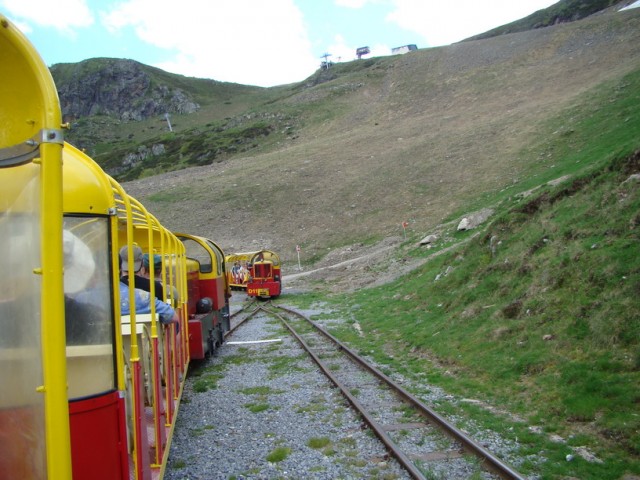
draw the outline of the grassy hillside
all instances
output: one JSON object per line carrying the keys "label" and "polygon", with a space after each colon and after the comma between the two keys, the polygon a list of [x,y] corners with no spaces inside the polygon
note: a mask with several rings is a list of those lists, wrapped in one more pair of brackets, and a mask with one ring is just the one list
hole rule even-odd
{"label": "grassy hillside", "polygon": [[[439,386],[455,396],[437,407],[447,415],[470,415],[466,429],[495,429],[518,444],[512,457],[529,459],[517,466],[523,474],[544,478],[619,479],[626,474],[640,474],[640,264],[640,69],[616,82],[606,84],[581,97],[579,104],[547,121],[548,138],[528,148],[538,152],[561,152],[554,169],[572,177],[554,186],[546,184],[523,195],[497,194],[497,215],[475,235],[450,228],[434,251],[415,246],[416,237],[406,242],[404,256],[433,258],[421,267],[392,284],[335,296],[328,302],[359,324],[364,336],[350,328],[333,333],[354,343],[392,371],[401,371],[419,385],[425,374],[430,384]],[[290,297],[286,299],[304,305],[327,300],[325,294]],[[459,243],[459,247],[441,255],[433,253]],[[460,402],[461,398],[477,399],[473,402]]]}
{"label": "grassy hillside", "polygon": [[[251,128],[260,123],[260,119],[252,121],[246,114],[251,108],[268,102],[279,96],[279,88],[268,89],[225,82],[187,77],[166,72],[137,62],[107,58],[95,58],[78,63],[53,65],[51,70],[58,89],[63,91],[62,99],[63,111],[67,102],[75,105],[90,104],[98,113],[71,118],[71,128],[66,137],[69,142],[85,150],[110,173],[120,179],[134,178],[149,174],[144,168],[157,172],[178,169],[190,164],[212,163],[213,157],[206,162],[191,159],[187,154],[184,163],[176,159],[185,153],[169,148],[167,154],[158,159],[152,158],[144,166],[134,169],[124,169],[120,172],[114,170],[128,154],[137,152],[142,147],[164,142],[168,145],[188,142],[208,136],[215,138],[219,136],[244,139],[252,135]],[[165,105],[163,112],[169,110],[171,127],[163,114],[155,114],[138,121],[124,120],[113,114],[106,114],[102,110],[115,107],[114,103],[142,107],[146,104],[161,104],[168,100],[160,95],[170,96],[170,92],[181,92],[182,96],[197,103],[199,110],[189,114],[175,114]],[[115,90],[119,91],[115,98],[104,99],[105,95]]]}
{"label": "grassy hillside", "polygon": [[[640,9],[619,13],[607,13],[573,23],[390,57],[342,64],[303,84],[281,87],[272,100],[251,108],[249,118],[295,118],[293,135],[286,128],[273,130],[269,141],[213,163],[128,182],[124,186],[170,228],[210,236],[229,252],[266,246],[283,254],[285,275],[296,271],[295,244],[301,245],[303,266],[308,269],[340,249],[402,238],[401,221],[409,221],[408,235],[388,265],[369,260],[360,275],[383,278],[402,264],[422,263],[412,273],[384,286],[327,296],[332,285],[310,279],[305,288],[317,292],[283,296],[283,300],[306,306],[322,301],[360,324],[362,336],[353,327],[334,332],[371,355],[390,370],[404,373],[423,395],[425,382],[444,388],[451,396],[435,405],[439,411],[458,419],[467,431],[496,431],[515,445],[506,457],[531,478],[631,479],[640,474],[640,301],[640,184],[636,176],[640,170]],[[459,232],[455,228],[463,214],[490,207],[495,214],[476,230]],[[428,233],[438,233],[439,241],[430,249],[415,244]],[[345,267],[342,282],[356,285],[357,269]],[[198,151],[197,131],[181,148]]]}
{"label": "grassy hillside", "polygon": [[[211,164],[126,183],[126,188],[146,204],[173,229],[192,231],[218,240],[225,250],[241,250],[264,246],[281,251],[286,265],[295,260],[295,244],[303,248],[302,262],[321,258],[335,248],[360,242],[375,242],[401,233],[400,223],[408,220],[409,230],[424,234],[442,222],[495,203],[497,199],[566,174],[561,151],[548,149],[545,144],[559,134],[574,138],[571,115],[550,130],[548,120],[574,108],[583,94],[640,68],[640,10],[608,14],[565,25],[438,48],[417,51],[407,55],[373,59],[336,66],[329,81],[285,87],[279,100],[251,111],[262,118],[295,118],[295,136],[279,128],[270,134],[275,141]],[[197,139],[180,143],[181,149],[198,151]]]}
{"label": "grassy hillside", "polygon": [[539,10],[524,18],[488,31],[479,35],[472,37],[467,40],[473,40],[493,37],[493,36],[526,31],[537,28],[541,28],[556,25],[560,23],[577,21],[584,18],[613,6],[619,8],[626,3],[624,0],[562,0],[547,8]]}

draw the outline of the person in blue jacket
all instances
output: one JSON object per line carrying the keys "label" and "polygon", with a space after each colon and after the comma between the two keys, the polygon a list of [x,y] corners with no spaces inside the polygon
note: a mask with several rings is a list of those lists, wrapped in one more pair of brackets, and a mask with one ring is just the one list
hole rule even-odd
{"label": "person in blue jacket", "polygon": [[[151,313],[151,302],[154,302],[155,307],[155,311],[159,316],[160,322],[165,324],[172,323],[178,323],[178,316],[175,310],[169,304],[162,301],[156,297],[152,297],[149,292],[137,288],[134,289],[135,307],[135,312],[140,314]],[[120,290],[121,314],[126,315],[131,314],[129,294],[129,286],[121,280],[119,284]]]}

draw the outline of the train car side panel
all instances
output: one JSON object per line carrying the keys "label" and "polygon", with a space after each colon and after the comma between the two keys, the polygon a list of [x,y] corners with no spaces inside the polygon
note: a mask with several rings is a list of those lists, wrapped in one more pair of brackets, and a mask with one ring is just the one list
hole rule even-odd
{"label": "train car side panel", "polygon": [[90,478],[94,480],[115,480],[128,478],[128,458],[126,444],[121,441],[126,435],[125,409],[124,400],[116,391],[108,395],[91,399],[81,402],[71,402],[69,406],[71,427],[76,437],[81,437],[84,441],[73,443],[72,458],[73,478]]}
{"label": "train car side panel", "polygon": [[203,237],[181,233],[175,234],[184,244],[186,249],[189,267],[194,276],[189,276],[191,297],[189,307],[189,324],[190,330],[189,345],[192,359],[202,359],[213,353],[218,346],[222,344],[224,332],[229,329],[228,310],[228,287],[225,272],[224,255],[219,247],[211,241]]}

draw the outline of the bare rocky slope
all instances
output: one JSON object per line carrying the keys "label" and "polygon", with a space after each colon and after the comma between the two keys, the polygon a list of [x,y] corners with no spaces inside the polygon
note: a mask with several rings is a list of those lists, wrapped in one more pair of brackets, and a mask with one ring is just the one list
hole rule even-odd
{"label": "bare rocky slope", "polygon": [[537,175],[542,183],[561,175],[554,172],[554,152],[544,151],[544,136],[558,134],[549,127],[549,120],[584,100],[590,90],[606,82],[615,81],[640,67],[640,8],[621,12],[612,11],[572,23],[414,52],[376,62],[359,75],[344,75],[310,89],[299,90],[283,101],[282,108],[314,107],[314,118],[307,118],[297,137],[281,144],[277,150],[124,183],[125,190],[145,204],[167,227],[213,238],[228,252],[264,248],[280,251],[285,263],[285,274],[297,274],[296,244],[301,246],[302,263],[308,271],[325,263],[363,256],[366,250],[398,245],[403,241],[401,223],[407,221],[409,239],[422,237],[444,222],[456,220],[472,206],[490,206],[492,195],[503,189],[524,190],[524,182]]}

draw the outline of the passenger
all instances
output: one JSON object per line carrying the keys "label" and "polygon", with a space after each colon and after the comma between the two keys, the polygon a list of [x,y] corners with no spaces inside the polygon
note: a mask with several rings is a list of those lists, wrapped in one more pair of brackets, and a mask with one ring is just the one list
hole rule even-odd
{"label": "passenger", "polygon": [[[162,268],[162,256],[155,254],[153,256],[153,262],[154,278],[157,282],[161,282]],[[142,255],[143,267],[140,271],[140,275],[150,279],[151,277],[150,256],[146,253]]]}
{"label": "passenger", "polygon": [[240,262],[236,261],[233,266],[231,270],[232,275],[234,283],[239,284],[241,283],[240,276],[239,278]]}
{"label": "passenger", "polygon": [[67,345],[106,343],[110,337],[109,329],[110,325],[107,310],[110,301],[107,290],[91,284],[96,270],[96,264],[90,248],[75,235],[68,230],[63,230],[65,318]]}
{"label": "passenger", "polygon": [[[142,251],[140,247],[134,244],[133,249],[133,260],[132,264],[134,277],[134,284],[136,289],[140,289],[151,293],[151,281],[148,272],[145,272],[144,267],[144,260]],[[121,276],[120,280],[128,286],[130,277],[129,273],[128,246],[123,246],[119,252],[120,260]],[[164,291],[163,284],[159,281],[155,281],[155,295],[159,300],[164,301]]]}
{"label": "passenger", "polygon": [[238,272],[239,284],[246,284],[248,280],[248,276],[249,270],[247,269],[246,262],[245,263],[241,265],[239,270]]}
{"label": "passenger", "polygon": [[94,274],[95,268],[95,261],[90,248],[69,230],[63,230],[63,237],[64,267],[64,290],[65,294],[74,294],[78,293],[86,288]]}
{"label": "passenger", "polygon": [[[141,314],[151,313],[152,300],[155,306],[155,311],[159,316],[160,322],[165,324],[172,323],[178,323],[179,320],[176,311],[168,304],[156,298],[152,298],[149,292],[136,288],[134,289],[135,305],[135,312]],[[119,284],[120,290],[120,295],[121,315],[128,315],[131,313],[129,297],[129,286],[121,280]]]}
{"label": "passenger", "polygon": [[[153,254],[153,266],[156,289],[156,295],[159,299],[161,297],[157,295],[158,288],[162,289],[159,291],[163,293],[162,274],[162,257],[157,254]],[[149,260],[150,258],[149,254],[143,254],[143,266],[140,275],[150,279],[150,273],[151,269]],[[177,305],[179,300],[179,296],[177,288],[175,286],[171,286],[172,297],[171,298],[173,305]]]}

